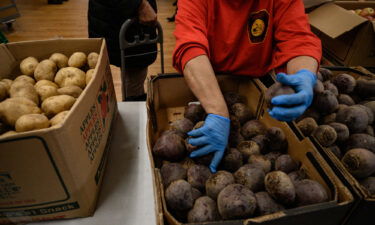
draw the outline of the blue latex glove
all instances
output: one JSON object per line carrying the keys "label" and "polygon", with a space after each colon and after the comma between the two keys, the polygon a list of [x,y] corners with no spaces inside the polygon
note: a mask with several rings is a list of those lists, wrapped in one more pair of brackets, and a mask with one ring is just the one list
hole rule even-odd
{"label": "blue latex glove", "polygon": [[214,152],[214,156],[209,167],[212,173],[216,173],[216,169],[222,158],[224,154],[226,146],[227,146],[230,129],[230,119],[225,117],[213,114],[208,114],[205,120],[203,127],[190,131],[187,135],[194,137],[189,139],[189,144],[196,146],[203,146],[197,150],[192,152],[190,155],[191,158],[203,156]]}
{"label": "blue latex glove", "polygon": [[[286,75],[285,73],[281,73],[277,74],[277,81],[285,85],[291,86],[296,92],[295,94],[287,95],[282,95],[272,98],[271,103],[275,106],[269,112],[270,116],[276,119],[281,121],[285,121],[289,122],[297,118],[303,114],[307,108],[311,105],[313,98],[313,89],[316,83],[317,78],[316,78],[315,74],[308,70],[303,69],[292,75]],[[286,106],[294,106],[292,107],[281,107],[281,105]]]}

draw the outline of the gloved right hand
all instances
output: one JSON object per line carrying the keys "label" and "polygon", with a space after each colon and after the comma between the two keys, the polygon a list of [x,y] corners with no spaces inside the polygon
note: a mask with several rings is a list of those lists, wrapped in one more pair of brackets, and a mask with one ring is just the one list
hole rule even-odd
{"label": "gloved right hand", "polygon": [[194,158],[206,155],[210,153],[214,153],[214,156],[209,167],[212,173],[216,173],[217,166],[218,166],[224,154],[228,141],[230,129],[230,119],[219,115],[213,114],[208,114],[205,120],[203,127],[190,131],[187,135],[194,137],[189,139],[189,144],[200,147],[199,149],[191,153],[190,157]]}

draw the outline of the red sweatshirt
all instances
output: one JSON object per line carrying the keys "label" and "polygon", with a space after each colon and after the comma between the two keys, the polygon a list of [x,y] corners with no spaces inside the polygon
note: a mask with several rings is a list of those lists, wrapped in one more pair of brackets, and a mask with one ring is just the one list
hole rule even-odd
{"label": "red sweatshirt", "polygon": [[311,31],[303,5],[302,0],[179,0],[178,5],[178,12],[176,18],[176,28],[174,34],[176,38],[176,45],[173,55],[173,65],[181,73],[187,62],[198,55],[208,55],[215,72],[220,73],[228,73],[240,75],[261,76],[273,69],[283,69],[287,62],[294,57],[303,55],[313,57],[319,62],[321,58],[321,42]]}

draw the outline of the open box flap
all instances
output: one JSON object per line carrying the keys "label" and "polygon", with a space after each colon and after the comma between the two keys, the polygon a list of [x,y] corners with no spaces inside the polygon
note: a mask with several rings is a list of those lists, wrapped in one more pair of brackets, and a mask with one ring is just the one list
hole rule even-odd
{"label": "open box flap", "polygon": [[349,11],[332,3],[327,3],[309,13],[309,18],[310,24],[332,38],[335,38],[353,29],[363,23],[367,22],[368,20]]}

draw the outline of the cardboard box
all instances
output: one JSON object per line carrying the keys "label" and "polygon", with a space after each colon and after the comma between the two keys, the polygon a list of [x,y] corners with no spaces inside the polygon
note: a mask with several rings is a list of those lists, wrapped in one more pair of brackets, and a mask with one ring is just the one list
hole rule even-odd
{"label": "cardboard box", "polygon": [[[264,216],[243,220],[218,221],[203,224],[224,224],[228,225],[243,224],[265,224],[269,225],[296,224],[327,224],[339,224],[344,220],[345,216],[352,207],[353,197],[349,191],[339,180],[311,143],[307,140],[299,140],[287,124],[272,119],[265,110],[264,95],[262,91],[258,80],[253,80],[247,77],[227,76],[218,76],[219,83],[223,91],[235,91],[247,97],[247,104],[254,115],[268,127],[276,126],[282,128],[288,138],[289,148],[288,153],[296,160],[302,162],[303,168],[311,178],[321,183],[329,193],[331,199],[329,202],[291,209]],[[159,219],[158,224],[164,224],[163,216],[168,224],[176,225],[181,223],[175,219],[166,206],[164,195],[164,188],[162,184],[159,170],[160,165],[152,155],[152,147],[161,133],[169,128],[169,123],[175,120],[183,117],[184,108],[190,101],[197,101],[193,94],[187,86],[183,77],[178,75],[172,76],[159,76],[150,81],[148,88],[149,93],[147,102],[148,112],[148,130],[147,137],[152,166],[154,169],[154,176],[157,210],[157,214]]]}
{"label": "cardboard box", "polygon": [[92,80],[79,97],[66,118],[64,123],[56,127],[21,133],[4,138],[0,138],[0,224],[57,219],[62,219],[88,216],[93,214],[104,171],[112,122],[117,114],[117,107],[105,42],[103,39],[63,39],[59,40],[52,40],[14,43],[0,45],[0,78],[13,77],[20,74],[19,69],[19,62],[27,56],[36,56],[39,60],[48,58],[53,52],[60,52],[69,55],[77,51],[82,51],[88,54],[94,51],[100,53],[94,76]]}
{"label": "cardboard box", "polygon": [[[364,225],[369,225],[374,223],[373,217],[373,213],[375,210],[375,196],[371,196],[348,171],[337,157],[329,150],[320,145],[320,144],[314,137],[310,137],[310,139],[322,155],[333,169],[342,182],[348,187],[357,199],[353,210],[347,217],[344,224],[351,225],[355,225],[359,224]],[[340,67],[325,67],[332,71],[336,75],[341,73],[345,73],[351,75],[356,79],[362,77],[366,77],[370,78],[375,79],[374,74],[370,73],[362,68],[357,69]],[[294,122],[291,125],[299,137],[303,138],[305,137]]]}
{"label": "cardboard box", "polygon": [[375,2],[369,2],[345,1],[343,2],[327,3],[315,9],[308,14],[312,30],[322,41],[324,56],[337,65],[354,66],[375,67],[375,41],[374,43],[375,35],[374,29],[375,27],[375,21],[370,21],[347,10],[361,9],[367,7],[375,8]]}

